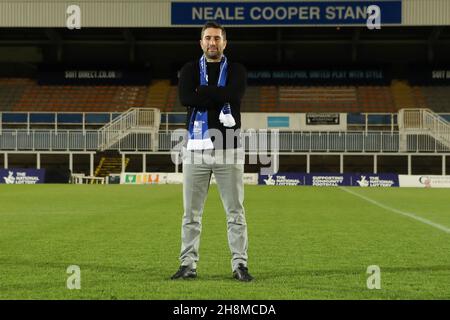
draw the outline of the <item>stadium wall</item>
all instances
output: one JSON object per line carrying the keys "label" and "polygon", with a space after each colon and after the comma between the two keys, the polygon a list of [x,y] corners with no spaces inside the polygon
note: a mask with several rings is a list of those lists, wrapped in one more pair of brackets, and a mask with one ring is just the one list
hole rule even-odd
{"label": "stadium wall", "polygon": [[[172,4],[186,1],[154,0],[147,1],[139,0],[111,0],[107,1],[99,0],[81,0],[76,2],[81,10],[81,27],[183,27],[187,25],[174,23]],[[75,3],[64,0],[30,1],[22,1],[0,0],[0,27],[65,27],[68,15],[65,10]],[[401,4],[401,22],[395,24],[405,26],[423,26],[450,25],[450,2],[446,0],[395,0]],[[242,26],[242,24],[236,24],[231,16],[228,21],[224,19],[223,23],[232,26]],[[299,1],[286,0],[284,1],[269,1],[283,3],[287,6],[291,2],[301,2]],[[222,1],[211,0],[222,7],[228,5]],[[204,21],[193,21],[189,25],[201,25]],[[325,3],[329,0],[311,0],[310,2]],[[318,24],[305,22],[301,25],[308,26],[314,26]],[[206,6],[203,1],[193,1],[201,6]],[[285,26],[284,21],[282,25],[271,23],[270,26]],[[256,24],[249,20],[247,26],[252,26]],[[327,23],[328,27],[342,24]],[[266,1],[257,1],[262,7]],[[227,1],[228,3],[244,3],[237,1]],[[264,26],[264,23],[258,22],[258,26]],[[358,3],[354,0],[348,0],[347,2]],[[356,25],[347,22],[346,25]],[[394,0],[384,1],[377,2],[390,2]],[[186,16],[192,15],[187,11]]]}
{"label": "stadium wall", "polygon": [[[416,154],[362,153],[332,153],[317,152],[313,153],[283,153],[278,156],[279,172],[301,173],[352,174],[366,173],[371,174],[395,173],[401,175],[429,175],[444,176],[450,174],[450,156],[446,154]],[[41,169],[51,172],[69,172],[93,176],[96,168],[101,160],[102,154],[85,153],[81,152],[65,153],[61,152],[57,153],[24,151],[12,153],[8,152],[0,153],[0,169],[12,169],[16,168]],[[161,173],[168,172],[177,173],[182,171],[182,165],[176,166],[172,161],[172,155],[168,154],[145,153],[147,159],[143,159],[143,153],[128,152],[121,155],[130,160],[124,171],[128,173]],[[258,163],[254,165],[248,154],[245,163],[245,173],[260,173],[262,168],[268,168],[267,164]]]}
{"label": "stadium wall", "polygon": [[[450,176],[440,175],[402,175],[390,173],[384,174],[361,173],[345,174],[327,174],[315,173],[307,174],[303,172],[279,172],[272,175],[263,175],[256,173],[244,173],[244,184],[255,185],[292,186],[342,186],[367,187],[405,187],[428,188],[450,188]],[[143,184],[181,184],[183,180],[182,173],[158,172],[147,173],[139,172],[125,172],[120,174],[120,184],[142,185]],[[216,184],[216,180],[213,173],[209,184]]]}
{"label": "stadium wall", "polygon": [[[243,130],[277,129],[284,130],[309,131],[343,131],[347,130],[347,113],[266,113],[262,112],[254,113],[243,112],[241,120]],[[320,122],[322,118],[324,122],[310,123],[315,119]],[[327,124],[327,120],[332,120],[333,123]],[[331,119],[323,118],[327,116]]]}

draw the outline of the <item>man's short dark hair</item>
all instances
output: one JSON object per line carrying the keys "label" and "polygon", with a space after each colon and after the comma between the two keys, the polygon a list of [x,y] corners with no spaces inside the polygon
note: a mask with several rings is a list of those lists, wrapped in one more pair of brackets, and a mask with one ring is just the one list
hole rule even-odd
{"label": "man's short dark hair", "polygon": [[218,23],[214,21],[209,21],[207,22],[206,22],[202,29],[201,34],[201,39],[203,39],[203,35],[204,31],[208,28],[212,28],[219,29],[221,30],[224,41],[226,38],[226,32],[224,27]]}

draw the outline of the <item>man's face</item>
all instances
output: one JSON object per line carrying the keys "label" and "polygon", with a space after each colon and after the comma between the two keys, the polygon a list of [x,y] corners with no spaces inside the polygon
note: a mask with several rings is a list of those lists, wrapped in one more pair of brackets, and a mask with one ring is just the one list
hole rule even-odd
{"label": "man's face", "polygon": [[200,44],[203,51],[207,59],[212,60],[220,60],[227,43],[227,42],[223,37],[221,29],[213,28],[208,28],[204,30],[202,39],[200,40]]}

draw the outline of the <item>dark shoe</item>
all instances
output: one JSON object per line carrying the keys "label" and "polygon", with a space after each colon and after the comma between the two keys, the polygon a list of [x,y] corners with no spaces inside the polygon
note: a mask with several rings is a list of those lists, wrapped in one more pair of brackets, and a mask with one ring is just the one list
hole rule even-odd
{"label": "dark shoe", "polygon": [[189,266],[180,266],[179,270],[171,277],[172,280],[182,278],[182,279],[195,278],[197,277],[196,269],[193,269]]}
{"label": "dark shoe", "polygon": [[243,265],[244,264],[239,264],[237,269],[233,271],[233,277],[238,280],[241,281],[248,282],[254,279],[248,272],[248,268]]}

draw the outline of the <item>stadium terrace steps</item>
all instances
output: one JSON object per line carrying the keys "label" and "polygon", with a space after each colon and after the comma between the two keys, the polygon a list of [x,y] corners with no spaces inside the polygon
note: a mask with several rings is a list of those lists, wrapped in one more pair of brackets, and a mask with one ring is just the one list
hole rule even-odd
{"label": "stadium terrace steps", "polygon": [[317,111],[323,112],[330,111],[348,111],[356,109],[357,96],[355,87],[309,87],[297,86],[293,87],[281,86],[279,89],[279,110],[283,112],[290,111],[302,112]]}
{"label": "stadium terrace steps", "polygon": [[146,86],[123,86],[119,85],[103,86],[81,86],[59,85],[38,85],[35,81],[31,84],[26,87],[21,97],[13,106],[12,111],[76,111],[74,112],[91,111],[107,112],[115,111],[122,112],[134,107],[142,107],[145,100]]}
{"label": "stadium terrace steps", "polygon": [[392,96],[391,88],[387,86],[357,86],[358,104],[356,112],[396,112],[393,95]]}
{"label": "stadium terrace steps", "polygon": [[[259,111],[272,112],[396,112],[390,87],[386,86],[326,86],[322,87],[316,86],[281,86],[277,87],[261,87],[260,102],[260,107]],[[250,111],[242,107],[241,111]],[[243,105],[247,106],[244,101]]]}
{"label": "stadium terrace steps", "polygon": [[262,86],[260,90],[260,99],[259,104],[260,106],[259,111],[268,112],[275,112],[280,111],[277,109],[278,101],[278,88],[275,86]]}
{"label": "stadium terrace steps", "polygon": [[425,101],[425,106],[429,108],[435,112],[450,112],[450,86],[428,86],[420,88],[422,94]]}
{"label": "stadium terrace steps", "polygon": [[[428,103],[424,94],[424,92],[423,87],[415,86],[412,87],[412,92],[414,99],[416,102],[417,107],[424,108],[430,108],[428,105]],[[450,88],[448,88],[449,89],[450,91]]]}
{"label": "stadium terrace steps", "polygon": [[[400,108],[411,107],[429,108],[440,113],[450,112],[450,86],[410,86],[406,81],[394,80],[390,86],[263,86],[248,86],[241,104],[241,112],[340,112],[363,113],[367,112],[376,113],[397,112]],[[159,109],[163,112],[185,112],[186,108],[179,101],[177,85],[170,85],[170,80],[154,80],[150,86],[123,86],[113,85],[99,86],[39,85],[31,79],[0,78],[0,110],[4,111],[83,112],[123,112],[131,108],[151,107]]]}
{"label": "stadium terrace steps", "polygon": [[256,112],[260,111],[260,107],[259,102],[261,98],[261,92],[260,87],[254,86],[249,86],[251,87],[247,87],[245,94],[241,103],[241,110],[245,110],[247,112]]}
{"label": "stadium terrace steps", "polygon": [[412,87],[406,82],[408,81],[393,80],[391,84],[391,88],[396,108],[397,111],[403,108],[414,108],[418,107],[415,98],[414,100],[414,95]]}
{"label": "stadium terrace steps", "polygon": [[25,90],[30,86],[33,85],[33,81],[29,79],[23,78],[0,78],[0,110],[5,111],[12,111],[14,105],[20,100],[23,95]]}
{"label": "stadium terrace steps", "polygon": [[[106,177],[110,174],[118,174],[122,172],[122,159],[119,157],[102,157],[99,164],[96,169],[94,175],[97,177]],[[124,163],[125,169],[124,167],[125,170],[130,160],[130,158],[125,158],[125,165]]]}
{"label": "stadium terrace steps", "polygon": [[173,95],[170,84],[170,80],[155,80],[148,88],[145,104],[145,108],[157,108],[163,111],[172,111],[174,103]]}

